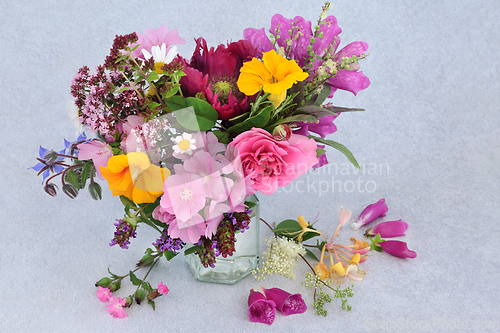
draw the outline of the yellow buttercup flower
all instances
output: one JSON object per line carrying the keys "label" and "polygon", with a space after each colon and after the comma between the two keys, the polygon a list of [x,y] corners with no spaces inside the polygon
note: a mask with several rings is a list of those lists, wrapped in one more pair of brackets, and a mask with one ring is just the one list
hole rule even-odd
{"label": "yellow buttercup flower", "polygon": [[170,171],[166,168],[161,168],[151,163],[146,153],[133,152],[126,155],[122,155],[112,156],[108,161],[107,167],[100,167],[102,176],[108,181],[109,188],[113,191],[113,196],[118,196],[123,195],[136,203],[154,203],[156,199],[163,194],[163,184],[165,179],[170,175]]}
{"label": "yellow buttercup flower", "polygon": [[270,93],[269,100],[274,102],[276,108],[286,99],[286,91],[293,86],[296,82],[305,80],[308,76],[298,65],[294,60],[288,60],[272,50],[263,54],[263,62],[255,58],[248,62],[244,63],[240,71],[240,75],[237,84],[240,91],[249,96],[254,95],[262,89],[266,93]]}

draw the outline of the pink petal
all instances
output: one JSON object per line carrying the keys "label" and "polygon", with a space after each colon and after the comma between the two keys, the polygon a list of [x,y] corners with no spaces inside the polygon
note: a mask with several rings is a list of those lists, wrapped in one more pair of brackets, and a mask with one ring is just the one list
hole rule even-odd
{"label": "pink petal", "polygon": [[415,251],[408,250],[407,243],[401,241],[393,240],[388,240],[383,242],[378,243],[382,248],[384,252],[400,258],[416,258],[417,254]]}
{"label": "pink petal", "polygon": [[255,322],[265,323],[270,325],[273,323],[275,316],[275,310],[276,306],[274,302],[270,300],[267,300],[265,296],[261,293],[252,289],[249,296],[248,300],[249,310],[249,317],[250,321]]}
{"label": "pink petal", "polygon": [[[327,82],[328,85],[332,86],[332,88],[350,91],[355,95],[360,91],[367,88],[371,83],[369,79],[361,72],[355,72],[347,70],[340,70],[334,77],[329,79]],[[330,94],[333,96],[333,93]]]}
{"label": "pink petal", "polygon": [[300,294],[295,294],[293,295],[283,290],[278,288],[266,289],[262,288],[268,300],[272,300],[276,305],[277,308],[286,316],[293,314],[302,313],[306,311],[307,307]]}

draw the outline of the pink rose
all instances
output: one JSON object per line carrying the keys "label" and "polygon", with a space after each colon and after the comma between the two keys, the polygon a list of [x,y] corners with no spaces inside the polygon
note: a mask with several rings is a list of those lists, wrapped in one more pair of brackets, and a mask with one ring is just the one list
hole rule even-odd
{"label": "pink rose", "polygon": [[314,140],[298,134],[292,134],[289,140],[285,141],[276,141],[271,134],[260,128],[252,128],[251,130],[240,134],[230,143],[237,148],[245,174],[250,176],[254,182],[253,187],[256,191],[260,191],[264,194],[272,194],[280,187],[286,186],[306,172],[314,165],[318,162],[316,156],[316,144]]}

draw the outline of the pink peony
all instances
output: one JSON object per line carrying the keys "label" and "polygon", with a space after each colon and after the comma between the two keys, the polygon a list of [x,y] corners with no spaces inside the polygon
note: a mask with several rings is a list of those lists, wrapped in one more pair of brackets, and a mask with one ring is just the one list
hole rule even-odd
{"label": "pink peony", "polygon": [[245,174],[250,175],[254,182],[253,187],[256,191],[260,191],[264,194],[272,194],[280,187],[286,186],[306,172],[314,165],[318,162],[316,155],[316,145],[315,141],[299,134],[292,134],[288,141],[276,141],[271,134],[260,128],[253,128],[249,131],[243,132],[230,143],[237,148]]}

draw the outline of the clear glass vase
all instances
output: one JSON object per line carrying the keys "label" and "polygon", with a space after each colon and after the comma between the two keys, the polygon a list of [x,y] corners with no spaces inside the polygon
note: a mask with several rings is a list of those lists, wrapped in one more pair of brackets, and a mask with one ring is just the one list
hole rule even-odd
{"label": "clear glass vase", "polygon": [[235,235],[236,240],[235,245],[235,251],[232,256],[224,258],[220,256],[216,258],[215,267],[211,267],[205,268],[200,261],[198,255],[192,254],[185,256],[190,269],[196,280],[206,282],[226,284],[234,284],[241,280],[259,266],[259,233],[260,227],[259,202],[256,196],[252,195],[246,200],[256,204],[251,208],[250,219],[250,227],[246,230]]}

